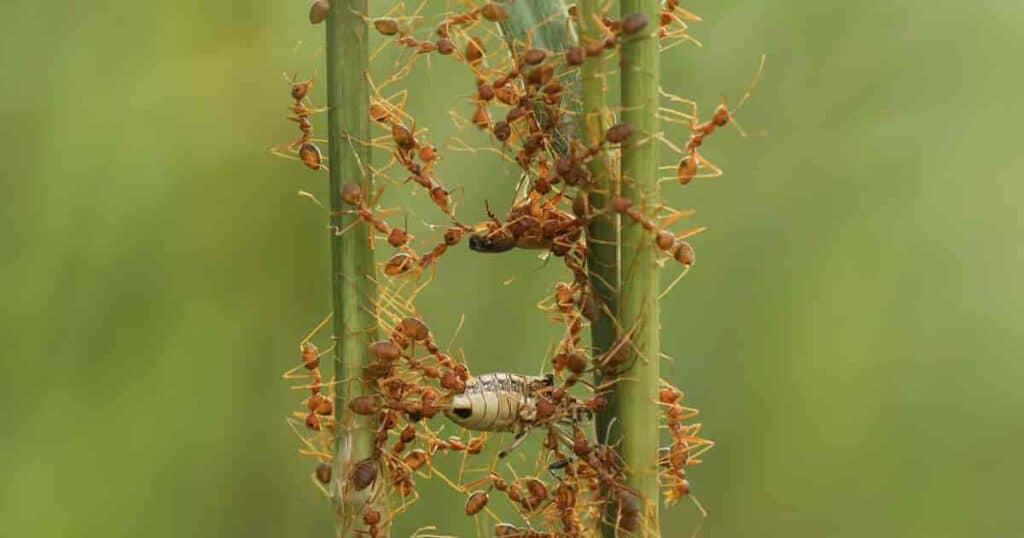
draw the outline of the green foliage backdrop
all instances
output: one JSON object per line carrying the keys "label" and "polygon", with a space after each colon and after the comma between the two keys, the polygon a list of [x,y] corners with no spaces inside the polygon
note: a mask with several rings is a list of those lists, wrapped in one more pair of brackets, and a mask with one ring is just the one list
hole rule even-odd
{"label": "green foliage backdrop", "polygon": [[[765,51],[767,74],[738,119],[755,137],[723,131],[706,150],[727,176],[665,191],[675,206],[698,208],[697,221],[711,229],[695,241],[698,263],[663,306],[663,349],[676,360],[663,368],[702,411],[707,433],[718,445],[691,475],[695,493],[711,513],[702,521],[691,504],[666,512],[665,536],[905,537],[1010,536],[1024,532],[1018,478],[1024,474],[1018,443],[1024,442],[1022,230],[1022,79],[1019,54],[1024,5],[1007,2],[710,2],[687,5],[706,19],[692,29],[705,48],[682,47],[663,62],[665,86],[711,107],[723,92],[735,101]],[[322,215],[295,191],[322,192],[326,180],[265,152],[295,131],[283,118],[288,99],[281,71],[309,71],[321,64],[320,33],[305,22],[305,3],[296,1],[152,2],[8,2],[0,8],[0,89],[3,261],[0,265],[0,379],[5,419],[0,443],[0,533],[7,536],[328,536],[332,522],[282,419],[296,398],[278,378],[294,362],[297,339],[328,310],[327,254]],[[538,370],[554,335],[531,304],[558,269],[527,254],[485,258],[461,249],[451,252],[419,305],[444,342],[465,314],[458,342],[477,372],[519,363],[526,372]],[[492,158],[448,154],[445,182],[466,187],[461,213],[478,218],[484,198],[501,207],[509,198],[510,170],[496,172]],[[457,68],[436,61],[409,102],[420,121],[444,137]],[[396,537],[428,521],[463,537],[474,533],[455,495],[434,494],[396,527]],[[411,204],[416,219],[434,218],[420,193]],[[406,203],[405,191],[391,189],[384,203]]]}

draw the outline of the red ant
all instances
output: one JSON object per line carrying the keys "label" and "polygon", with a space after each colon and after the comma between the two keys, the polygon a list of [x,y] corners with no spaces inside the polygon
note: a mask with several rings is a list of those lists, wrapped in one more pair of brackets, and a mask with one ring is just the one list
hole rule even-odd
{"label": "red ant", "polygon": [[[704,144],[704,139],[714,133],[716,129],[732,123],[743,137],[747,136],[746,132],[735,122],[734,115],[745,103],[750,97],[759,80],[764,68],[766,57],[762,56],[757,72],[736,107],[731,111],[726,107],[724,99],[715,109],[711,119],[701,123],[697,123],[697,107],[695,102],[690,100],[681,98],[660,89],[662,95],[671,101],[688,105],[692,108],[692,114],[686,114],[664,107],[659,110],[671,115],[663,118],[667,121],[677,123],[686,122],[690,132],[690,136],[683,150],[669,144],[676,151],[685,154],[676,167],[676,181],[681,185],[685,185],[696,178],[700,167],[709,167],[712,171],[708,177],[714,177],[722,174],[721,170],[699,154],[698,149]],[[677,116],[684,118],[682,121]]]}
{"label": "red ant", "polygon": [[[322,111],[319,109],[315,109],[308,105],[308,96],[314,84],[314,79],[299,81],[291,79],[290,94],[294,102],[291,108],[292,114],[287,118],[297,124],[302,134],[299,138],[285,146],[285,150],[290,151],[297,149],[298,158],[304,165],[313,170],[318,170],[326,168],[323,164],[324,159],[321,151],[314,141],[312,124],[309,119],[312,114]],[[274,154],[288,158],[296,158],[277,147],[271,149]]]}

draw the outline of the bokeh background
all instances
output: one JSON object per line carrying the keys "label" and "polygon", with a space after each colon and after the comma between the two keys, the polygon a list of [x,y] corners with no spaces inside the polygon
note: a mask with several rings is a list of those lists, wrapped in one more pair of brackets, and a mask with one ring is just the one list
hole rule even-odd
{"label": "bokeh background", "polygon": [[[706,19],[691,30],[706,46],[675,48],[665,59],[665,85],[710,107],[724,94],[736,100],[766,52],[766,75],[738,118],[754,136],[742,139],[733,129],[717,134],[705,153],[728,171],[723,178],[665,190],[674,205],[699,209],[696,221],[710,229],[695,241],[699,262],[663,306],[665,372],[703,412],[706,433],[719,444],[691,474],[695,494],[711,513],[702,519],[690,503],[665,513],[665,536],[900,537],[1011,536],[1023,534],[1020,443],[1024,442],[1022,224],[1024,158],[1020,29],[1024,24],[1024,4],[1006,1],[718,2],[699,0],[687,5]],[[329,308],[324,215],[296,191],[324,192],[325,179],[266,152],[295,133],[283,114],[289,99],[281,72],[322,73],[321,29],[308,27],[304,1],[46,2],[7,0],[0,7],[0,159],[3,177],[0,348],[4,425],[0,438],[0,534],[7,536],[277,537],[330,535],[331,519],[283,418],[297,401],[279,377],[295,360],[296,342]],[[554,330],[532,306],[561,270],[526,253],[484,258],[460,248],[449,253],[418,307],[444,342],[465,315],[457,343],[477,372],[514,365],[528,372],[540,369]],[[448,61],[420,70],[409,107],[438,142],[456,133],[446,114],[452,106],[467,111],[471,81]],[[442,170],[446,184],[464,187],[461,215],[482,217],[482,202],[507,203],[511,172],[486,155],[449,155]],[[427,522],[459,537],[476,535],[459,496],[435,487],[395,529],[398,537]],[[420,193],[390,188],[383,203],[411,207],[411,223],[437,219]]]}

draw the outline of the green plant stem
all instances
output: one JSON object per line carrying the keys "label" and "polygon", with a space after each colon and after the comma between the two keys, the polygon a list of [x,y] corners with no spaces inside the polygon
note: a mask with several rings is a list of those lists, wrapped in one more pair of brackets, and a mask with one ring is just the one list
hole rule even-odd
{"label": "green plant stem", "polygon": [[[619,217],[610,207],[610,200],[619,193],[619,177],[613,169],[609,153],[603,148],[587,163],[592,183],[588,195],[593,217],[587,228],[587,265],[591,290],[600,306],[598,317],[590,322],[592,356],[596,358],[607,354],[613,347],[619,336],[617,321],[619,299]],[[596,146],[603,139],[608,115],[606,98],[607,90],[604,74],[604,55],[585,59],[581,68],[582,108],[578,135],[589,146]],[[577,5],[581,42],[584,47],[603,41],[603,36],[595,17],[601,15],[601,0],[578,0]],[[607,441],[602,438],[616,420],[615,405],[611,406],[597,413],[595,424],[596,437],[602,442]],[[606,510],[606,520],[615,521],[617,510],[616,503],[610,503]],[[594,376],[598,387],[606,381],[599,370]],[[615,531],[610,525],[606,532],[614,535]],[[608,400],[614,401],[615,393],[611,392]],[[606,498],[611,498],[611,492],[605,491]]]}
{"label": "green plant stem", "polygon": [[[588,195],[594,217],[587,229],[587,261],[591,288],[601,307],[600,316],[591,323],[591,342],[595,358],[612,349],[618,335],[615,319],[618,308],[617,294],[619,283],[618,247],[619,219],[616,213],[609,208],[609,201],[619,192],[618,176],[613,173],[608,153],[602,149],[588,163],[592,184]],[[603,138],[607,113],[605,80],[602,75],[604,62],[602,55],[586,59],[581,67],[582,99],[582,112],[579,130],[582,138],[589,146],[597,145]],[[581,33],[581,41],[584,46],[602,40],[601,31],[593,16],[600,14],[600,0],[582,0],[577,3]],[[596,431],[603,436],[614,416],[609,409],[597,414]],[[604,380],[597,378],[599,384]]]}
{"label": "green plant stem", "polygon": [[339,421],[335,434],[336,448],[333,491],[338,535],[344,535],[361,523],[360,514],[371,488],[359,493],[352,490],[348,477],[354,463],[374,455],[373,419],[352,414],[346,404],[353,397],[371,391],[362,381],[362,367],[370,360],[368,346],[376,337],[375,313],[377,289],[370,277],[375,273],[369,226],[345,208],[340,194],[343,181],[359,183],[365,196],[372,197],[373,183],[369,170],[370,150],[365,141],[370,140],[369,95],[367,73],[369,66],[369,37],[367,19],[367,0],[331,0],[326,24],[329,191],[332,232],[330,241],[332,281],[335,379],[340,380],[335,387],[335,408]]}
{"label": "green plant stem", "polygon": [[[619,451],[628,470],[628,486],[641,495],[644,515],[638,533],[658,536],[658,432],[659,410],[657,395],[659,384],[659,275],[654,241],[638,223],[623,224],[621,234],[622,277],[619,310],[619,321],[624,331],[632,334],[631,367],[617,384],[610,410],[618,419],[616,439],[621,441]],[[659,147],[655,136],[659,130],[657,111],[659,100],[659,43],[657,37],[659,0],[622,0],[621,17],[636,13],[644,13],[649,21],[646,27],[632,36],[623,36],[621,46],[621,88],[622,120],[636,129],[622,150],[621,165],[621,194],[650,216],[660,201],[658,182]],[[606,530],[606,536],[615,532]]]}

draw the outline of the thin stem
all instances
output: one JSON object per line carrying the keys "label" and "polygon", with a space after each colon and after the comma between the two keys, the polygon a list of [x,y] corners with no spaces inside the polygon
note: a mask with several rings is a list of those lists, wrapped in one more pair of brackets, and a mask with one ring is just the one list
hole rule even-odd
{"label": "thin stem", "polygon": [[[659,280],[655,245],[641,226],[631,223],[621,228],[622,275],[618,321],[624,329],[632,332],[632,367],[617,385],[609,410],[618,417],[618,432],[614,438],[621,441],[619,451],[628,470],[627,484],[642,500],[642,517],[635,532],[658,536],[658,413],[657,396],[659,381],[659,322],[658,299]],[[638,13],[646,15],[647,25],[633,35],[623,35],[621,44],[622,66],[622,120],[634,127],[635,132],[622,149],[621,168],[621,194],[651,216],[660,201],[658,182],[659,146],[655,136],[658,132],[659,44],[656,36],[659,18],[659,0],[622,0],[621,18]],[[615,533],[606,529],[606,536]]]}
{"label": "thin stem", "polygon": [[[614,347],[619,333],[615,318],[618,314],[620,277],[619,272],[619,217],[610,207],[610,202],[620,191],[620,182],[607,151],[603,149],[588,162],[592,185],[588,196],[594,217],[587,229],[587,263],[590,287],[601,309],[591,324],[592,357],[601,357]],[[584,59],[581,69],[582,101],[582,112],[579,130],[581,139],[589,146],[596,146],[603,138],[608,115],[606,96],[607,92],[606,81],[602,76],[604,69],[604,54]],[[577,4],[582,46],[587,47],[604,40],[598,22],[601,15],[601,0],[580,0]],[[600,437],[617,421],[615,407],[611,405],[597,413],[594,432]],[[614,522],[617,516],[617,503],[608,503],[605,519]],[[596,384],[600,385],[605,381],[600,371],[596,376]],[[609,525],[605,532],[614,535],[614,527]],[[614,393],[609,396],[609,401],[614,401]],[[610,492],[605,491],[606,498],[610,498]]]}
{"label": "thin stem", "polygon": [[[373,186],[370,171],[370,148],[363,142],[370,139],[368,71],[369,65],[369,39],[367,19],[367,0],[331,0],[326,26],[329,161],[330,165],[329,181],[332,234],[330,240],[334,320],[333,329],[337,343],[334,353],[335,377],[340,381],[335,387],[335,408],[340,420],[336,427],[335,484],[333,490],[338,536],[345,535],[360,523],[361,511],[371,488],[357,494],[346,479],[355,463],[374,454],[373,419],[353,415],[346,404],[351,398],[370,391],[370,387],[361,382],[363,365],[369,361],[369,344],[376,339],[375,309],[377,290],[372,280],[374,265],[369,226],[345,210],[341,197],[342,181],[359,182],[363,193],[373,193]],[[339,236],[338,230],[348,230]]]}
{"label": "thin stem", "polygon": [[[611,349],[617,338],[617,326],[614,320],[618,310],[619,264],[619,217],[609,207],[609,202],[619,191],[618,177],[613,171],[608,153],[602,149],[588,164],[593,185],[588,195],[592,210],[596,215],[587,229],[587,254],[591,288],[601,307],[600,316],[591,322],[591,337],[594,357],[598,357]],[[603,137],[607,114],[605,80],[601,77],[604,67],[603,55],[585,59],[581,68],[583,112],[580,123],[581,139],[591,146],[596,145]],[[582,0],[577,3],[582,45],[586,45],[602,41],[602,35],[595,16],[600,16],[600,0]],[[614,417],[609,409],[597,415],[596,432],[604,433]]]}

